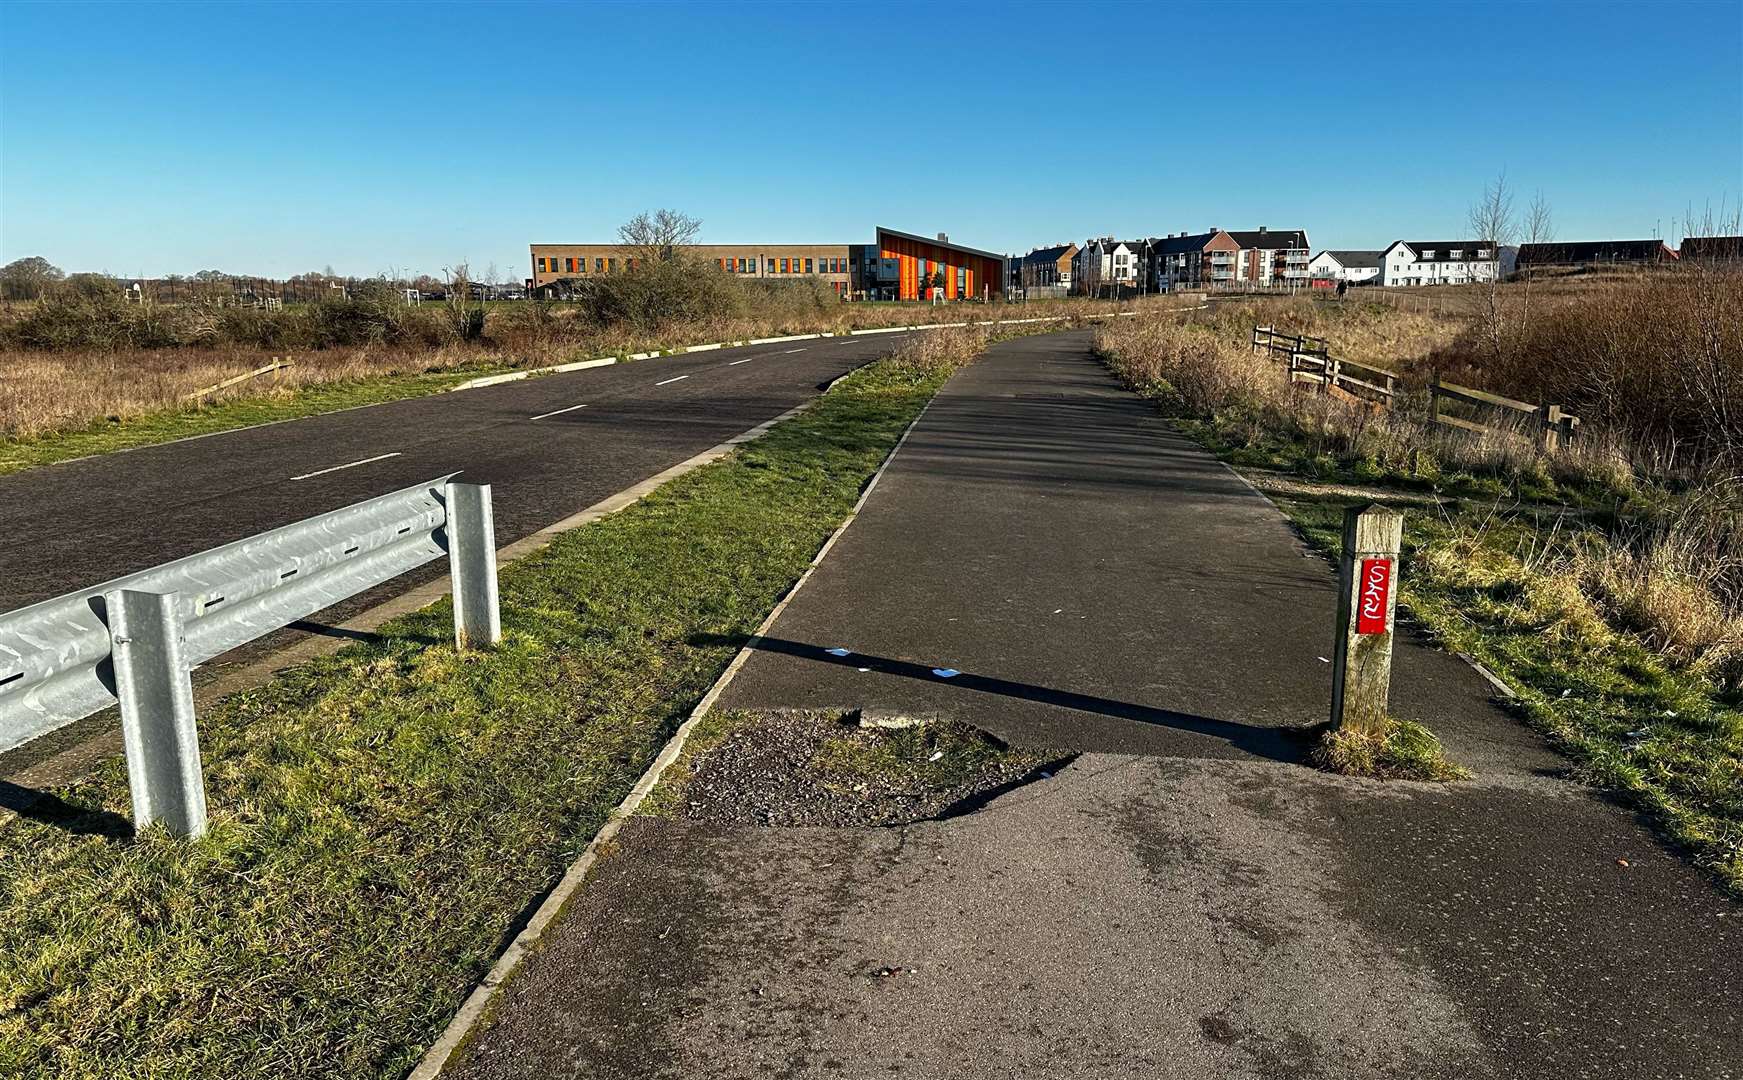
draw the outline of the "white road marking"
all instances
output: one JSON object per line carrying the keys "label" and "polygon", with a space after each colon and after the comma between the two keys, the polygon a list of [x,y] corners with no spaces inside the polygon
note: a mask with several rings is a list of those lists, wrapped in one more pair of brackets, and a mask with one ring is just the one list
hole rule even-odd
{"label": "white road marking", "polygon": [[290,477],[292,481],[304,480],[329,473],[386,459],[401,456],[401,452],[392,452],[339,465],[296,476]]}
{"label": "white road marking", "polygon": [[682,375],[676,377],[658,382],[653,385],[657,386],[663,386],[678,381],[689,378],[689,375]]}
{"label": "white road marking", "polygon": [[798,348],[784,351],[783,354],[792,354],[807,351],[808,346],[803,348]]}
{"label": "white road marking", "polygon": [[537,415],[529,418],[531,420],[538,420],[584,408],[587,404],[583,403]]}
{"label": "white road marking", "polygon": [[735,366],[750,362],[755,358],[748,358],[731,362],[726,366]]}

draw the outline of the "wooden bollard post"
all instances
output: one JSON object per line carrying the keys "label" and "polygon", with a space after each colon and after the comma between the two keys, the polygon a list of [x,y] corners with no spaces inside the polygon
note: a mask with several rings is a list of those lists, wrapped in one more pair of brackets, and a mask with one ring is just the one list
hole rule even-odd
{"label": "wooden bollard post", "polygon": [[1379,506],[1347,509],[1344,522],[1331,721],[1334,728],[1355,730],[1379,736],[1385,732],[1393,642],[1399,555],[1401,549],[1403,513]]}

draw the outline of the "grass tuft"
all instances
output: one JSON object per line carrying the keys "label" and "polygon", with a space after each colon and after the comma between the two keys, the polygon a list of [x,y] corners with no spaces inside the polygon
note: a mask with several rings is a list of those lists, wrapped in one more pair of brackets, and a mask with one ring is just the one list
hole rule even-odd
{"label": "grass tuft", "polygon": [[1387,718],[1384,735],[1353,729],[1332,728],[1326,732],[1310,754],[1315,766],[1341,775],[1381,779],[1447,782],[1471,779],[1472,774],[1446,757],[1439,741],[1427,727],[1415,721]]}

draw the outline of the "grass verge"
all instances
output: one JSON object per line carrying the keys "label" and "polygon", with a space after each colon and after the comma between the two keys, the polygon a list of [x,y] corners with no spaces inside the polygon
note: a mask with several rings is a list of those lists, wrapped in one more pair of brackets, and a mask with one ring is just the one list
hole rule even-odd
{"label": "grass verge", "polygon": [[[1737,520],[1707,488],[1683,495],[1684,510],[1653,516],[1656,502],[1673,496],[1615,471],[1600,439],[1561,459],[1467,440],[1422,439],[1408,424],[1327,405],[1323,396],[1291,392],[1274,368],[1253,361],[1245,344],[1246,315],[1225,313],[1223,323],[1179,329],[1156,325],[1114,328],[1100,338],[1104,357],[1132,389],[1157,401],[1187,434],[1265,488],[1267,469],[1307,479],[1274,499],[1312,545],[1335,554],[1345,508],[1396,492],[1406,519],[1400,603],[1438,644],[1477,660],[1517,692],[1510,706],[1575,761],[1579,774],[1645,811],[1671,839],[1733,891],[1743,895],[1743,646],[1735,616],[1722,609],[1723,575],[1736,573],[1734,526],[1702,529],[1699,503],[1722,508],[1705,516],[1722,523]],[[1698,556],[1678,561],[1631,556],[1630,520],[1669,522],[1660,533],[1690,537]],[[1339,483],[1380,489],[1356,496]],[[1422,491],[1440,500],[1425,510]],[[1343,352],[1332,324],[1333,353]],[[1647,557],[1666,546],[1646,544]]]}
{"label": "grass verge", "polygon": [[[1493,502],[1466,500],[1431,510],[1406,507],[1405,542],[1399,602],[1439,646],[1473,658],[1506,682],[1517,694],[1509,706],[1573,760],[1582,779],[1616,793],[1648,814],[1669,837],[1736,894],[1743,895],[1743,694],[1722,688],[1699,669],[1683,665],[1637,633],[1618,626],[1580,589],[1557,553],[1582,546],[1588,526],[1573,524],[1555,508],[1519,506],[1501,515]],[[1329,553],[1337,551],[1347,497],[1274,499],[1312,545]]]}
{"label": "grass verge", "polygon": [[508,366],[485,364],[440,371],[389,375],[320,384],[260,396],[235,398],[210,406],[152,412],[134,418],[98,420],[79,430],[34,437],[0,440],[0,476],[47,464],[205,435],[438,393],[472,378],[507,370]]}
{"label": "grass verge", "polygon": [[1446,757],[1440,742],[1426,726],[1411,720],[1388,718],[1383,734],[1336,728],[1327,730],[1311,753],[1311,761],[1320,768],[1343,775],[1381,779],[1444,782],[1470,779],[1472,774]]}
{"label": "grass verge", "polygon": [[950,372],[935,356],[882,362],[847,378],[813,407],[727,459],[675,481],[624,512],[566,535],[501,575],[504,642],[494,653],[456,653],[445,603],[387,625],[379,642],[353,646],[208,709],[200,723],[212,817],[209,837],[193,844],[153,831],[118,837],[112,823],[128,809],[126,777],[119,761],[56,793],[62,804],[54,824],[12,816],[0,823],[0,1076],[400,1076],[439,1032],[531,903],[587,843],[662,744],[844,516],[900,434]]}

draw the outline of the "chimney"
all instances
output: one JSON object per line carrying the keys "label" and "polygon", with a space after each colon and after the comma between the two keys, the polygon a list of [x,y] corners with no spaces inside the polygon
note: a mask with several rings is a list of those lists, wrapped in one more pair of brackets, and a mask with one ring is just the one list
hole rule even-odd
{"label": "chimney", "polygon": [[1259,234],[1263,235],[1267,233],[1267,229],[1265,225],[1261,225],[1257,230]]}
{"label": "chimney", "polygon": [[939,232],[937,235],[937,240],[941,243],[948,243],[949,239],[947,233],[943,232]]}

